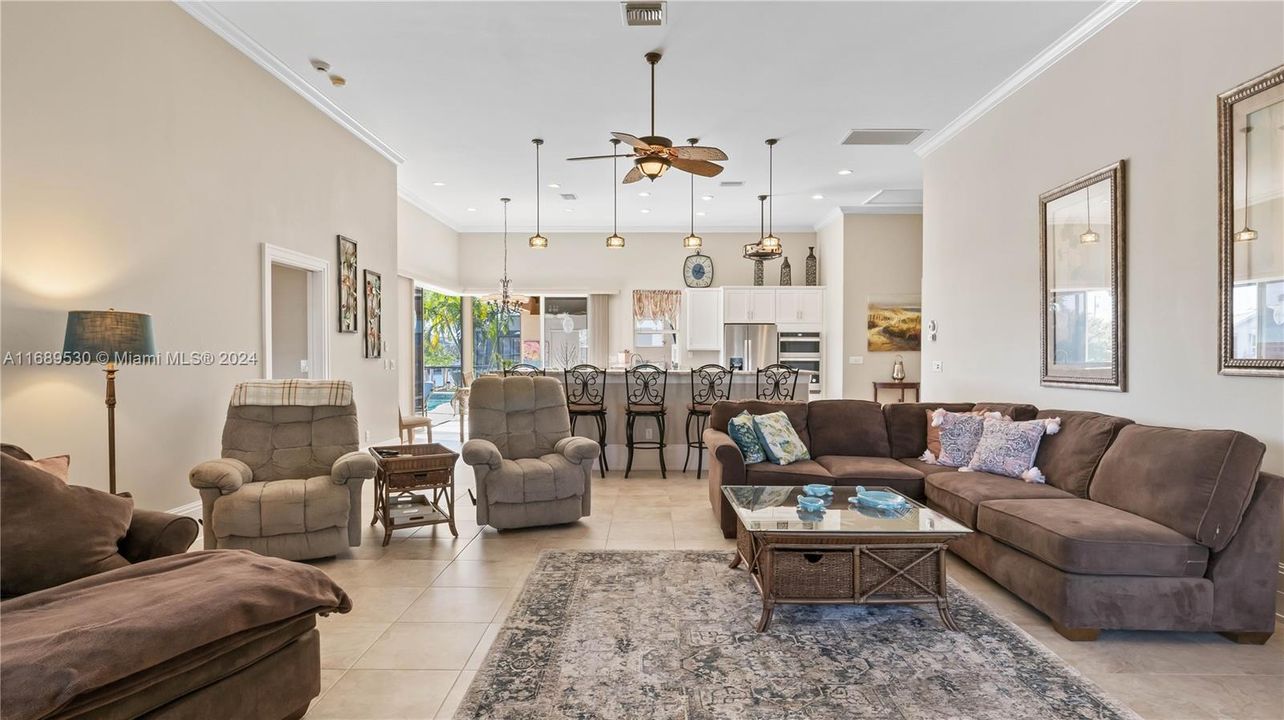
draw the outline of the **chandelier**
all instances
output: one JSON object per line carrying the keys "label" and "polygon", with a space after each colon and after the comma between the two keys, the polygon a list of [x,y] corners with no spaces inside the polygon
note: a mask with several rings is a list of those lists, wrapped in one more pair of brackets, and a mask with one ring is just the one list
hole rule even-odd
{"label": "chandelier", "polygon": [[507,270],[508,248],[508,226],[507,209],[510,198],[504,197],[499,199],[503,204],[503,274],[500,281],[500,293],[493,293],[484,297],[482,301],[486,303],[498,314],[504,316],[520,312],[528,302],[527,297],[511,294],[511,281]]}

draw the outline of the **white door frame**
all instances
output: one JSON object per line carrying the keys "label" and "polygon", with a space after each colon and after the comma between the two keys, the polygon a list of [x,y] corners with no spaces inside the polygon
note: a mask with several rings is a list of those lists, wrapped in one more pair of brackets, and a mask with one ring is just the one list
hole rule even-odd
{"label": "white door frame", "polygon": [[330,292],[332,284],[329,262],[313,256],[264,242],[262,246],[262,302],[263,356],[261,360],[261,370],[263,378],[272,379],[272,265],[280,265],[302,270],[307,273],[308,319],[307,331],[310,361],[309,378],[330,378],[329,361],[330,338],[329,331],[333,325],[331,313]]}

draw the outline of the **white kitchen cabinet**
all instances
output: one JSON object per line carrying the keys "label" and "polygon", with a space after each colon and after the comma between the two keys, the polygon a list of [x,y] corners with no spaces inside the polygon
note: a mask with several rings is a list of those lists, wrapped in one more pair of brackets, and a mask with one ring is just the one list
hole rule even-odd
{"label": "white kitchen cabinet", "polygon": [[775,288],[723,288],[724,312],[723,323],[776,323],[775,300]]}
{"label": "white kitchen cabinet", "polygon": [[778,288],[775,292],[775,322],[779,324],[796,324],[819,325],[822,321],[822,292],[820,288]]}
{"label": "white kitchen cabinet", "polygon": [[721,289],[712,289],[688,289],[684,291],[683,305],[685,321],[684,326],[686,337],[686,349],[690,351],[721,351],[723,333],[722,328],[723,294]]}

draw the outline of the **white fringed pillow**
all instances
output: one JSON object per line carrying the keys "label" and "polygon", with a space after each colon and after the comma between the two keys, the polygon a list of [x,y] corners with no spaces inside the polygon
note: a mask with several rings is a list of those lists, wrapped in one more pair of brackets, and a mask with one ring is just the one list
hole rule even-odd
{"label": "white fringed pillow", "polygon": [[925,462],[946,467],[960,467],[968,463],[978,445],[984,429],[984,420],[989,419],[1002,419],[1002,414],[995,412],[982,414],[974,412],[955,413],[938,408],[930,413],[929,426],[934,429],[933,438],[939,437],[939,452],[934,453],[932,448],[936,447],[937,442],[931,442],[929,447],[919,459]]}
{"label": "white fringed pillow", "polygon": [[1034,463],[1043,436],[1057,433],[1060,428],[1060,418],[1039,419],[1030,421],[1016,421],[986,418],[983,424],[983,431],[969,462],[959,470],[986,472],[1021,479],[1033,483],[1045,483],[1046,479]]}

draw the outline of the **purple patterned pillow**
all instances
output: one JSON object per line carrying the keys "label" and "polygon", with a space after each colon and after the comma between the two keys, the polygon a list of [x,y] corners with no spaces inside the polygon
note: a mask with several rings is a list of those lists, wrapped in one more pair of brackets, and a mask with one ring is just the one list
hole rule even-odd
{"label": "purple patterned pillow", "polygon": [[1046,479],[1034,463],[1042,437],[1046,434],[1055,434],[1060,428],[1060,418],[1019,421],[985,418],[982,435],[968,464],[960,470],[986,472],[1025,480],[1032,483],[1045,483]]}
{"label": "purple patterned pillow", "polygon": [[972,456],[982,435],[986,418],[1001,418],[1000,413],[979,414],[972,412],[959,413],[949,412],[943,409],[938,409],[932,412],[931,427],[939,429],[940,453],[934,456],[931,450],[927,450],[919,459],[926,462],[946,467],[959,467],[965,465]]}

